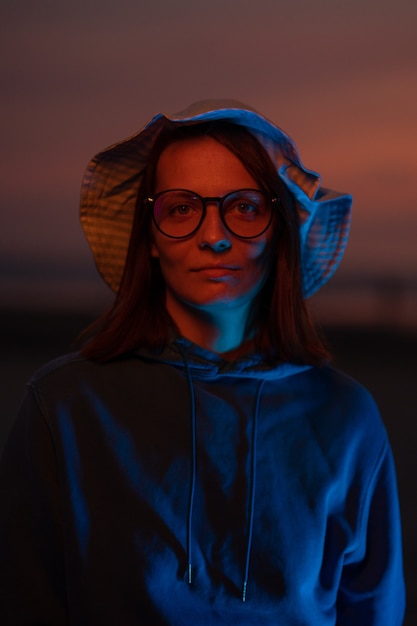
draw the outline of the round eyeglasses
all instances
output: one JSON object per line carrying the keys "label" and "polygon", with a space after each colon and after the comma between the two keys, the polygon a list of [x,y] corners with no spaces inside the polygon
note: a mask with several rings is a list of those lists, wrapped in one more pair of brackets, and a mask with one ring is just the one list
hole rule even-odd
{"label": "round eyeglasses", "polygon": [[185,238],[194,234],[201,225],[206,214],[207,204],[213,203],[217,204],[223,224],[232,234],[245,239],[256,238],[265,232],[271,224],[273,215],[272,206],[278,203],[279,198],[269,196],[261,190],[253,189],[243,189],[232,192],[222,197],[202,197],[193,191],[182,189],[170,189],[146,198],[145,202],[153,209],[153,220],[159,231],[167,237],[176,238]]}

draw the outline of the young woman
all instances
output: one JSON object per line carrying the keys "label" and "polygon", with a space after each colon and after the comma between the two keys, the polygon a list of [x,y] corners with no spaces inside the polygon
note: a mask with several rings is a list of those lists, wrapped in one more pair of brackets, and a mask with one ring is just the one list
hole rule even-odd
{"label": "young woman", "polygon": [[404,604],[400,528],[394,468],[386,433],[372,398],[360,385],[328,366],[325,349],[310,320],[304,300],[330,277],[342,256],[348,232],[351,198],[322,188],[318,176],[303,167],[291,138],[249,107],[231,101],[201,103],[176,116],[157,115],[140,133],[94,157],[84,179],[81,213],[84,228],[102,276],[117,293],[113,307],[89,329],[82,351],[49,364],[31,380],[1,465],[2,508],[0,515],[0,621],[5,624],[98,625],[272,624],[394,626],[402,623]]}

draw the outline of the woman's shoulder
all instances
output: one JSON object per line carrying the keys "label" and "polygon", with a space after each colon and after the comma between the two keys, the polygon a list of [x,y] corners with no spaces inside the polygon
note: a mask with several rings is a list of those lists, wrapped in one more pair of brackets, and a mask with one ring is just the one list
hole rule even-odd
{"label": "woman's shoulder", "polygon": [[377,404],[371,392],[359,382],[347,374],[331,366],[325,366],[318,368],[312,368],[306,373],[308,380],[306,393],[311,395],[312,399],[311,404],[314,408],[311,413],[314,424],[317,429],[339,439],[341,444],[355,445],[355,441],[361,448],[368,445],[380,449],[386,446],[387,440],[387,433]]}
{"label": "woman's shoulder", "polygon": [[75,368],[79,368],[86,360],[77,352],[73,352],[55,358],[39,367],[33,374],[29,380],[29,384],[37,384],[51,376],[62,375]]}
{"label": "woman's shoulder", "polygon": [[34,389],[41,390],[69,388],[82,384],[97,383],[105,385],[111,380],[114,382],[126,376],[126,372],[133,368],[134,370],[134,365],[138,360],[132,356],[128,356],[110,361],[104,363],[85,358],[78,352],[73,352],[54,359],[41,366],[31,377],[26,384]]}
{"label": "woman's shoulder", "polygon": [[305,384],[307,389],[321,397],[323,401],[334,402],[336,399],[338,404],[347,402],[350,407],[358,406],[362,408],[367,407],[372,411],[378,411],[375,401],[371,392],[362,384],[350,375],[331,365],[326,365],[319,367],[312,367],[305,372]]}
{"label": "woman's shoulder", "polygon": [[81,374],[85,375],[89,370],[94,370],[95,366],[94,362],[84,358],[79,352],[73,352],[58,357],[46,363],[33,373],[27,384],[33,387],[43,386],[55,383],[61,379],[69,379],[72,377],[76,377]]}

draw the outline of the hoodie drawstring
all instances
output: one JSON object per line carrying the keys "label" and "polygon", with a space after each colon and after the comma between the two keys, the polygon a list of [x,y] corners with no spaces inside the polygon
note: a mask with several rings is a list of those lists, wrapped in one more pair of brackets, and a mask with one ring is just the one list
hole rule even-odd
{"label": "hoodie drawstring", "polygon": [[195,397],[194,388],[187,357],[181,344],[177,342],[184,364],[188,387],[190,404],[191,430],[191,475],[188,504],[187,525],[187,558],[188,580],[188,584],[192,584],[192,520],[194,504],[196,477],[196,418]]}
{"label": "hoodie drawstring", "polygon": [[250,488],[248,508],[248,531],[246,552],[244,578],[242,589],[242,602],[246,601],[247,590],[249,571],[251,547],[252,543],[255,501],[256,481],[256,454],[257,430],[260,402],[262,389],[265,381],[261,380],[258,386],[255,399],[255,404],[252,423],[251,450]]}
{"label": "hoodie drawstring", "polygon": [[[187,357],[183,348],[180,343],[176,343],[180,351],[184,364],[189,395],[191,424],[191,476],[188,503],[187,524],[187,557],[188,583],[192,584],[192,522],[194,503],[196,479],[196,414],[195,395],[193,382]],[[257,430],[261,395],[265,380],[261,380],[258,385],[256,392],[252,423],[249,491],[248,512],[247,516],[248,522],[247,540],[245,560],[245,565],[241,599],[244,603],[246,601],[251,551],[253,532],[254,511],[255,507],[256,477],[256,458]]]}

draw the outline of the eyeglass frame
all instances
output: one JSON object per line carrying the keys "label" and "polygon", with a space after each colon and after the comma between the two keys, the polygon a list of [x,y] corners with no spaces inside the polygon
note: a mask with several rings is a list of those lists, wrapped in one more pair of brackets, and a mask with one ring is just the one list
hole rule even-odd
{"label": "eyeglass frame", "polygon": [[[241,239],[254,239],[259,237],[267,231],[272,222],[274,214],[272,208],[280,202],[280,196],[275,196],[269,197],[267,193],[261,189],[245,188],[236,190],[228,193],[221,197],[204,197],[193,191],[188,189],[178,188],[174,188],[161,191],[152,196],[148,196],[144,199],[144,203],[152,207],[152,219],[159,232],[168,238],[177,239],[185,239],[195,234],[201,226],[206,216],[208,203],[214,203],[218,205],[220,217],[225,228],[233,235]],[[228,197],[237,193],[246,191],[256,192],[262,194],[270,201],[270,214],[268,222],[261,232],[256,235],[244,236],[237,234],[229,227],[225,220],[222,210],[224,202]],[[166,234],[157,223],[155,215],[155,202],[162,195],[172,191],[181,191],[191,194],[200,200],[202,207],[202,212],[201,217],[196,227],[188,234],[179,236]]]}

